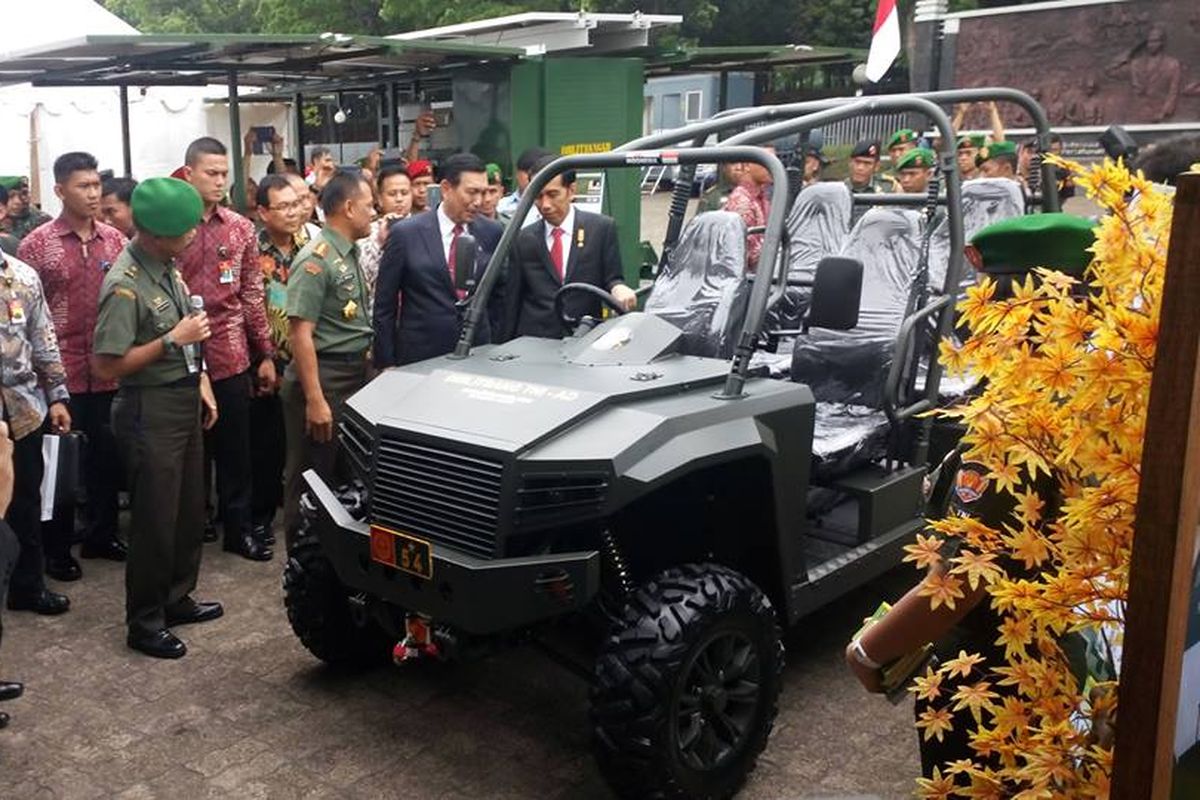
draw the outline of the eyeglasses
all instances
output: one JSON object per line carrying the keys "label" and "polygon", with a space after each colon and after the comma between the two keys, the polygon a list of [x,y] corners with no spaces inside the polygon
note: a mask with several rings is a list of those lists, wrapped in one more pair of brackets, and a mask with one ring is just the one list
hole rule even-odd
{"label": "eyeglasses", "polygon": [[295,210],[302,208],[304,204],[302,201],[295,201],[290,203],[267,206],[269,211],[285,212]]}

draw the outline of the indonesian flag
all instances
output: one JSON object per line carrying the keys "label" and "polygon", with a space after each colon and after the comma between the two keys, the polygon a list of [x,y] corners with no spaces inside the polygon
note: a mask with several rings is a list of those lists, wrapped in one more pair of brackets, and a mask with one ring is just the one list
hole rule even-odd
{"label": "indonesian flag", "polygon": [[883,78],[900,53],[901,45],[900,28],[896,0],[878,0],[878,4],[871,44],[866,67],[866,77],[872,82],[877,82]]}

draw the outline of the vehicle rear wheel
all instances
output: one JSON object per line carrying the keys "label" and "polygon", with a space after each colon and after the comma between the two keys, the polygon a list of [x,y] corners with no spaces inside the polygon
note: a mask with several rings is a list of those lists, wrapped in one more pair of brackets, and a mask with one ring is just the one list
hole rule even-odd
{"label": "vehicle rear wheel", "polygon": [[776,716],[784,656],[779,627],[769,600],[747,577],[721,565],[701,564],[670,568],[638,589],[605,643],[598,658],[592,696],[592,718],[596,756],[607,782],[623,797],[682,798],[726,798],[737,792],[765,747]]}
{"label": "vehicle rear wheel", "polygon": [[351,604],[351,594],[338,578],[332,564],[324,554],[306,515],[294,542],[289,549],[283,577],[284,598],[289,623],[302,644],[319,659],[336,666],[370,666],[386,662],[390,657],[393,641],[378,623],[364,614],[355,614]]}

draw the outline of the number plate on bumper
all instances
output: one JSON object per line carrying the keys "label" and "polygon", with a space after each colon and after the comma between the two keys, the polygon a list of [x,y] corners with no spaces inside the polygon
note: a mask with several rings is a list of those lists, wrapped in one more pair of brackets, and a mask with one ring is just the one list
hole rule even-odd
{"label": "number plate on bumper", "polygon": [[427,580],[432,578],[432,556],[430,543],[412,536],[375,525],[370,526],[370,550],[372,560]]}

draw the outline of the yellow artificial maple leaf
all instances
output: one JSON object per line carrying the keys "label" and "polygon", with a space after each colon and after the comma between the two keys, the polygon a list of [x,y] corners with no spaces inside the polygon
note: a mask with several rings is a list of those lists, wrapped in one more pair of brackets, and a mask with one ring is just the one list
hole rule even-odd
{"label": "yellow artificial maple leaf", "polygon": [[969,654],[964,650],[960,650],[957,657],[944,663],[941,668],[950,677],[958,675],[964,678],[968,677],[974,668],[985,661],[984,657],[977,654]]}
{"label": "yellow artificial maple leaf", "polygon": [[962,582],[959,578],[943,573],[933,573],[926,576],[919,587],[919,596],[927,596],[931,598],[931,608],[936,609],[943,604],[949,609],[954,610],[956,600],[966,596],[962,590]]}
{"label": "yellow artificial maple leaf", "polygon": [[917,728],[923,731],[924,739],[928,741],[934,738],[943,742],[944,734],[953,730],[952,713],[946,708],[930,708],[922,712],[918,717],[916,723]]}

